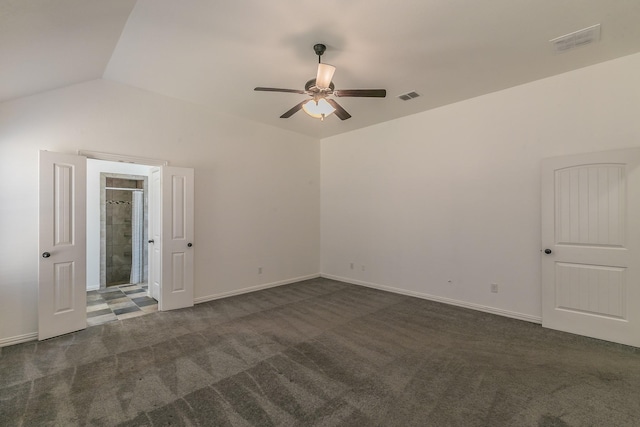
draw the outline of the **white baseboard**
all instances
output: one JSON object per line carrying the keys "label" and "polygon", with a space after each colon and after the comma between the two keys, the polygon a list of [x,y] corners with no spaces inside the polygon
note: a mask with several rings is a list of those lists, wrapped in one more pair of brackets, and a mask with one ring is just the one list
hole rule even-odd
{"label": "white baseboard", "polygon": [[[285,280],[250,287],[228,292],[195,298],[194,300],[194,304],[203,303],[209,301],[242,294],[269,288],[321,277],[319,273],[316,274],[308,275]],[[18,344],[35,340],[39,337],[37,332],[36,332],[10,337],[0,339],[0,347],[3,347]]]}
{"label": "white baseboard", "polygon": [[260,290],[284,285],[321,277],[319,273],[318,274],[314,274],[270,283],[253,286],[232,291],[195,298],[194,300],[194,304],[202,303],[214,300],[233,296],[252,292]]}
{"label": "white baseboard", "polygon": [[[534,323],[542,323],[541,317],[534,316],[483,305],[407,290],[343,277],[326,274],[314,274],[285,280],[258,285],[227,292],[200,297],[194,299],[195,304],[252,292],[302,281],[321,277],[361,286],[382,290],[390,292],[448,304],[507,317]],[[37,332],[36,332],[0,339],[0,347],[8,346],[36,340],[38,336]]]}
{"label": "white baseboard", "polygon": [[0,340],[0,347],[3,347],[22,343],[37,340],[38,336],[37,332],[30,333],[1,339]]}
{"label": "white baseboard", "polygon": [[353,284],[386,291],[433,301],[475,310],[489,313],[525,321],[541,324],[543,320],[539,317],[530,315],[478,304],[418,292],[366,282],[348,278],[325,274],[321,274],[321,277]]}

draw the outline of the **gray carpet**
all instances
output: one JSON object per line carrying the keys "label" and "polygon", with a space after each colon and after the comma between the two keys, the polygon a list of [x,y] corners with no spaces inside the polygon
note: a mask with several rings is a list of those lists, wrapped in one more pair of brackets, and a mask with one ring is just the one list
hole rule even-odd
{"label": "gray carpet", "polygon": [[202,304],[189,309],[156,313],[97,326],[54,339],[2,348],[0,354],[0,426],[114,426],[495,426],[640,426],[640,350],[544,329],[538,325],[323,279],[317,279]]}

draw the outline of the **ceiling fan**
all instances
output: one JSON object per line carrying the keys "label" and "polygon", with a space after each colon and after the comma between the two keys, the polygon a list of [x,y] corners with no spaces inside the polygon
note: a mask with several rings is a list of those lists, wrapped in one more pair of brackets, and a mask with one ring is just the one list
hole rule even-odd
{"label": "ceiling fan", "polygon": [[305,94],[311,96],[311,99],[304,100],[280,116],[280,118],[288,118],[301,109],[312,117],[324,120],[324,118],[335,112],[335,115],[342,120],[350,119],[351,115],[330,96],[343,97],[371,97],[382,98],[386,97],[386,89],[350,89],[336,90],[332,80],[335,71],[335,67],[331,65],[321,63],[321,58],[327,47],[323,44],[315,44],[313,48],[318,58],[319,65],[318,66],[317,77],[306,82],[304,90],[274,88],[264,87],[255,87],[255,91],[279,92]]}

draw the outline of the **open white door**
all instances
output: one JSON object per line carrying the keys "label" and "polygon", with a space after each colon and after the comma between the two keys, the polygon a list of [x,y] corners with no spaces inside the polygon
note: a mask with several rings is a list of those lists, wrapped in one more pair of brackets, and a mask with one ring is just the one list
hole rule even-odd
{"label": "open white door", "polygon": [[159,310],[163,311],[193,306],[194,284],[193,238],[194,234],[194,169],[164,166],[152,169],[151,178],[150,204],[152,210],[150,214],[150,225],[152,238],[150,274],[150,294],[156,298],[153,293],[158,292]]}
{"label": "open white door", "polygon": [[568,332],[640,347],[640,148],[545,159],[542,163],[542,303],[543,326]]}
{"label": "open white door", "polygon": [[39,316],[38,339],[41,340],[86,328],[86,219],[86,158],[80,156],[40,151],[39,162],[39,241],[38,310]]}
{"label": "open white door", "polygon": [[161,168],[155,168],[151,170],[150,182],[149,205],[150,206],[149,215],[149,251],[149,278],[148,276],[149,285],[148,290],[149,296],[158,301],[160,300],[160,285],[162,261],[161,254],[161,232],[162,228],[161,209],[162,194],[161,179]]}

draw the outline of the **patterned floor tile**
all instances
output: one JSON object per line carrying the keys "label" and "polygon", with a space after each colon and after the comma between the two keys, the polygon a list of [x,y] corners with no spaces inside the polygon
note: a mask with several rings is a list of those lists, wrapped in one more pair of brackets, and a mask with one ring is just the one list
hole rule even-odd
{"label": "patterned floor tile", "polygon": [[119,315],[120,315],[133,312],[136,311],[140,311],[140,308],[134,305],[132,306],[122,308],[114,309],[113,312],[114,314]]}
{"label": "patterned floor tile", "polygon": [[101,310],[93,311],[87,313],[87,318],[99,317],[100,316],[113,313],[113,311],[109,308],[108,307]]}
{"label": "patterned floor tile", "polygon": [[102,301],[98,301],[93,304],[91,304],[87,303],[87,312],[102,310],[102,309],[109,308],[109,306],[103,299]]}
{"label": "patterned floor tile", "polygon": [[144,296],[146,297],[135,298],[131,299],[135,302],[135,304],[141,307],[150,305],[157,304],[157,301],[152,298],[148,297]]}
{"label": "patterned floor tile", "polygon": [[128,284],[119,286],[112,286],[105,289],[96,290],[87,292],[87,322],[89,326],[92,326],[108,322],[139,316],[157,311],[157,301],[151,298],[146,295],[147,289],[147,285],[136,285]]}
{"label": "patterned floor tile", "polygon": [[112,293],[107,293],[102,295],[105,300],[111,300],[123,298],[125,296],[124,293],[120,292],[110,292]]}
{"label": "patterned floor tile", "polygon": [[108,304],[109,308],[110,308],[115,311],[115,310],[129,307],[136,307],[136,303],[131,300],[127,299],[123,300],[120,300],[116,303],[110,303]]}

